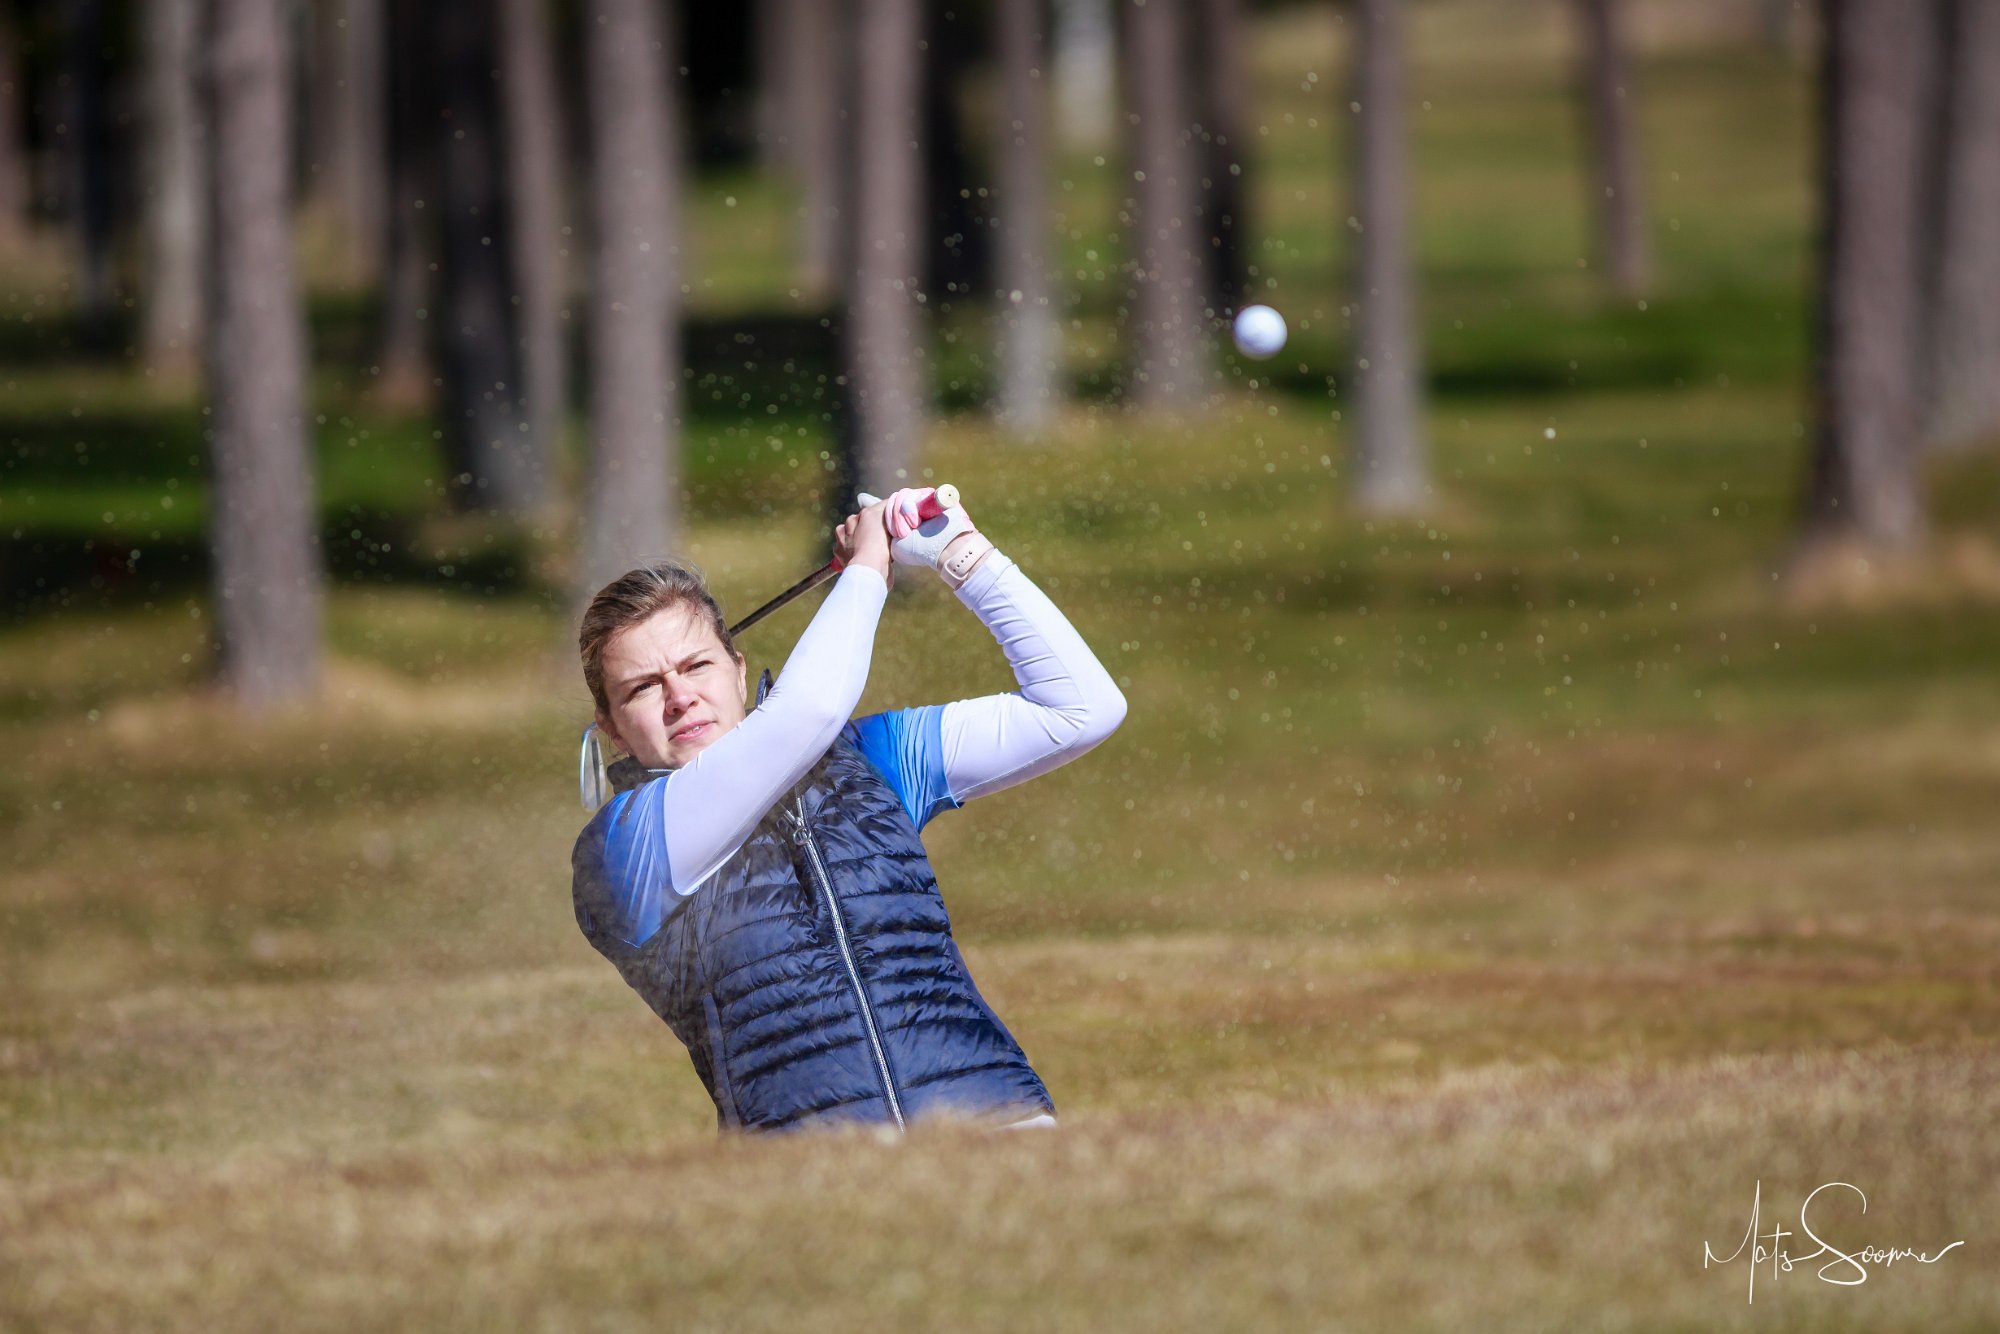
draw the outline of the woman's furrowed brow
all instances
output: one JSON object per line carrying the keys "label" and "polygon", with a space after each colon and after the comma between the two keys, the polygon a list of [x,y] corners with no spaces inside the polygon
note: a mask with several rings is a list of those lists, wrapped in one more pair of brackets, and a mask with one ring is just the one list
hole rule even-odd
{"label": "woman's furrowed brow", "polygon": [[[714,655],[714,649],[705,647],[688,651],[677,659],[668,659],[668,665],[677,670],[685,669],[689,665]],[[649,665],[617,678],[617,682],[621,687],[653,679],[660,673],[660,668]]]}

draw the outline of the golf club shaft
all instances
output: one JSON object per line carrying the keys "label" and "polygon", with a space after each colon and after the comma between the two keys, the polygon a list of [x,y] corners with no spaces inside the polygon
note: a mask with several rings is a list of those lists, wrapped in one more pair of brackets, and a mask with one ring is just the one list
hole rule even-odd
{"label": "golf club shaft", "polygon": [[[729,629],[731,638],[797,598],[835,576],[842,568],[842,562],[836,557],[764,604]],[[936,489],[919,504],[919,522],[926,522],[943,514],[945,510],[958,503],[957,489],[947,484]]]}
{"label": "golf club shaft", "polygon": [[835,576],[841,567],[837,559],[828,563],[799,581],[760,607],[742,620],[730,627],[730,634],[732,638],[793,600]]}

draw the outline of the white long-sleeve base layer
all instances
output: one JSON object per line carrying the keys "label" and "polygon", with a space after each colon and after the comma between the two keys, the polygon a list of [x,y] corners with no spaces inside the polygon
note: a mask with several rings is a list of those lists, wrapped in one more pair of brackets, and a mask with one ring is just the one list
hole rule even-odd
{"label": "white long-sleeve base layer", "polygon": [[878,714],[849,722],[865,683],[887,585],[877,572],[857,565],[842,572],[760,707],[686,764],[615,798],[605,862],[619,893],[622,936],[636,946],[658,929],[673,896],[693,894],[742,845],[771,806],[796,784],[843,731],[891,781],[919,829],[937,812],[1025,781],[1079,756],[1109,736],[1126,714],[1123,694],[1072,625],[1015,563],[996,549],[956,593],[993,633],[1013,670],[1020,691]]}

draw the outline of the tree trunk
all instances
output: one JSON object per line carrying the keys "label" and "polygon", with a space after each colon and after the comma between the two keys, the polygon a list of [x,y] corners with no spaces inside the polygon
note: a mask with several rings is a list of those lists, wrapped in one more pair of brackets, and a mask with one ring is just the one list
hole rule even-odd
{"label": "tree trunk", "polygon": [[566,184],[562,167],[562,122],[552,50],[552,36],[542,0],[502,0],[498,7],[510,191],[510,216],[524,404],[531,452],[544,459],[552,458],[559,441],[567,399],[564,329],[561,312],[567,277],[561,228]]}
{"label": "tree trunk", "polygon": [[486,0],[446,0],[437,7],[445,114],[440,117],[442,326],[440,335],[446,449],[456,481],[452,497],[462,509],[527,517],[540,509],[548,499],[548,459],[531,438],[523,411],[517,326],[513,304],[513,238],[506,224],[507,187],[497,79],[498,49],[495,17]]}
{"label": "tree trunk", "polygon": [[413,411],[428,407],[434,396],[431,338],[432,262],[436,253],[437,99],[434,86],[435,18],[428,7],[404,3],[390,5],[389,79],[390,103],[388,250],[377,361],[376,398],[388,410]]}
{"label": "tree trunk", "polygon": [[204,155],[199,93],[195,77],[198,67],[201,0],[145,0],[143,45],[146,153],[145,228],[147,260],[142,356],[149,371],[165,380],[183,380],[198,372],[203,325]]}
{"label": "tree trunk", "polygon": [[850,4],[837,0],[797,0],[792,58],[793,150],[800,181],[799,286],[811,297],[826,297],[845,284],[848,245],[852,150],[853,33],[849,30]]}
{"label": "tree trunk", "polygon": [[1645,222],[1633,113],[1636,95],[1630,67],[1624,0],[1575,0],[1582,34],[1580,62],[1589,141],[1593,155],[1592,196],[1599,262],[1615,292],[1624,297],[1641,296],[1651,284],[1652,264]]}
{"label": "tree trunk", "polygon": [[1406,128],[1402,12],[1399,0],[1357,0],[1355,157],[1357,210],[1354,399],[1359,470],[1356,499],[1364,509],[1379,512],[1412,512],[1422,506],[1429,488],[1421,421],[1420,362],[1407,198],[1408,148]]}
{"label": "tree trunk", "polygon": [[1232,310],[1247,302],[1250,282],[1247,245],[1244,132],[1249,116],[1243,49],[1243,0],[1200,0],[1195,76],[1202,90],[1202,161],[1208,301],[1218,311]]}
{"label": "tree trunk", "polygon": [[853,384],[859,457],[855,461],[858,484],[880,495],[915,479],[928,396],[917,299],[921,254],[922,164],[919,47],[923,34],[918,0],[862,0],[857,36],[856,143],[859,155],[854,210],[856,251],[849,305],[849,374]]}
{"label": "tree trunk", "polygon": [[1825,0],[1826,36],[1822,79],[1821,294],[1818,337],[1818,433],[1806,487],[1804,531],[1807,547],[1843,539],[1887,550],[1912,547],[1924,537],[1914,392],[1919,174],[1921,155],[1925,25],[1912,22],[1908,0]]}
{"label": "tree trunk", "polygon": [[31,226],[32,185],[23,111],[25,105],[19,47],[14,21],[10,14],[0,10],[0,250],[14,247],[24,239]]}
{"label": "tree trunk", "polygon": [[290,187],[291,79],[284,0],[208,0],[206,107],[214,169],[208,172],[215,245],[211,248],[208,353],[214,461],[210,506],[221,685],[244,707],[256,709],[308,694],[316,687],[320,652],[321,581],[316,536],[313,472],[303,390],[304,324],[293,272]]}
{"label": "tree trunk", "polygon": [[638,563],[669,554],[679,535],[681,381],[678,206],[679,116],[666,76],[677,64],[668,43],[678,11],[671,6],[664,20],[657,0],[595,0],[584,33],[584,62],[593,150],[591,192],[595,253],[591,299],[591,415],[595,435],[584,520],[584,592],[588,594]]}
{"label": "tree trunk", "polygon": [[1198,161],[1192,139],[1187,82],[1186,0],[1126,0],[1127,97],[1135,117],[1135,175],[1138,179],[1132,249],[1136,282],[1134,391],[1137,402],[1149,409],[1184,409],[1198,403],[1209,390],[1208,350],[1202,329],[1205,306],[1197,248]]}
{"label": "tree trunk", "polygon": [[316,193],[334,206],[350,277],[370,287],[379,281],[386,238],[385,207],[387,142],[383,0],[322,0],[314,88],[315,118]]}
{"label": "tree trunk", "polygon": [[755,47],[755,121],[757,156],[765,170],[791,170],[801,164],[794,137],[800,118],[797,102],[796,62],[818,53],[800,52],[799,11],[814,0],[754,0],[752,24]]}
{"label": "tree trunk", "polygon": [[1075,150],[1103,149],[1113,143],[1117,111],[1117,41],[1111,0],[1055,0],[1055,77],[1058,123],[1064,145]]}
{"label": "tree trunk", "polygon": [[918,230],[918,289],[935,311],[949,310],[952,301],[990,290],[997,280],[987,202],[991,181],[976,174],[968,149],[959,96],[973,69],[975,35],[968,17],[956,9],[923,4],[924,36],[920,42],[921,108],[918,119],[923,129],[923,155],[919,178],[924,213]]}
{"label": "tree trunk", "polygon": [[95,322],[109,317],[113,307],[111,259],[111,195],[112,177],[104,68],[106,56],[102,0],[66,0],[57,7],[63,30],[62,147],[69,222],[75,237],[76,267],[75,303],[86,319]]}
{"label": "tree trunk", "polygon": [[2000,5],[1990,0],[1949,0],[1941,33],[1943,104],[1937,154],[1934,267],[1931,273],[1924,414],[1926,440],[1943,448],[1962,448],[2000,435]]}
{"label": "tree trunk", "polygon": [[1001,322],[999,420],[1004,429],[1016,437],[1034,436],[1048,429],[1056,404],[1060,332],[1049,269],[1050,212],[1048,200],[1046,43],[1041,0],[997,0],[998,42],[1004,103],[1002,132],[999,138],[999,211],[1001,226],[1001,266],[998,302]]}

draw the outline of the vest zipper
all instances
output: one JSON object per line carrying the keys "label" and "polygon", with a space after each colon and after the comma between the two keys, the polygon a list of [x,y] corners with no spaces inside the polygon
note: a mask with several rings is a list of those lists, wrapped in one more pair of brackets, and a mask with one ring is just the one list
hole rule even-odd
{"label": "vest zipper", "polygon": [[873,1013],[852,954],[843,918],[817,845],[810,832],[803,813],[803,800],[801,796],[797,813],[786,810],[794,824],[798,840],[807,850],[818,881],[828,904],[841,954],[859,1001],[864,1023],[874,1054],[889,1106],[899,1131],[906,1131],[906,1126],[886,1060],[886,1054],[875,1023]]}

